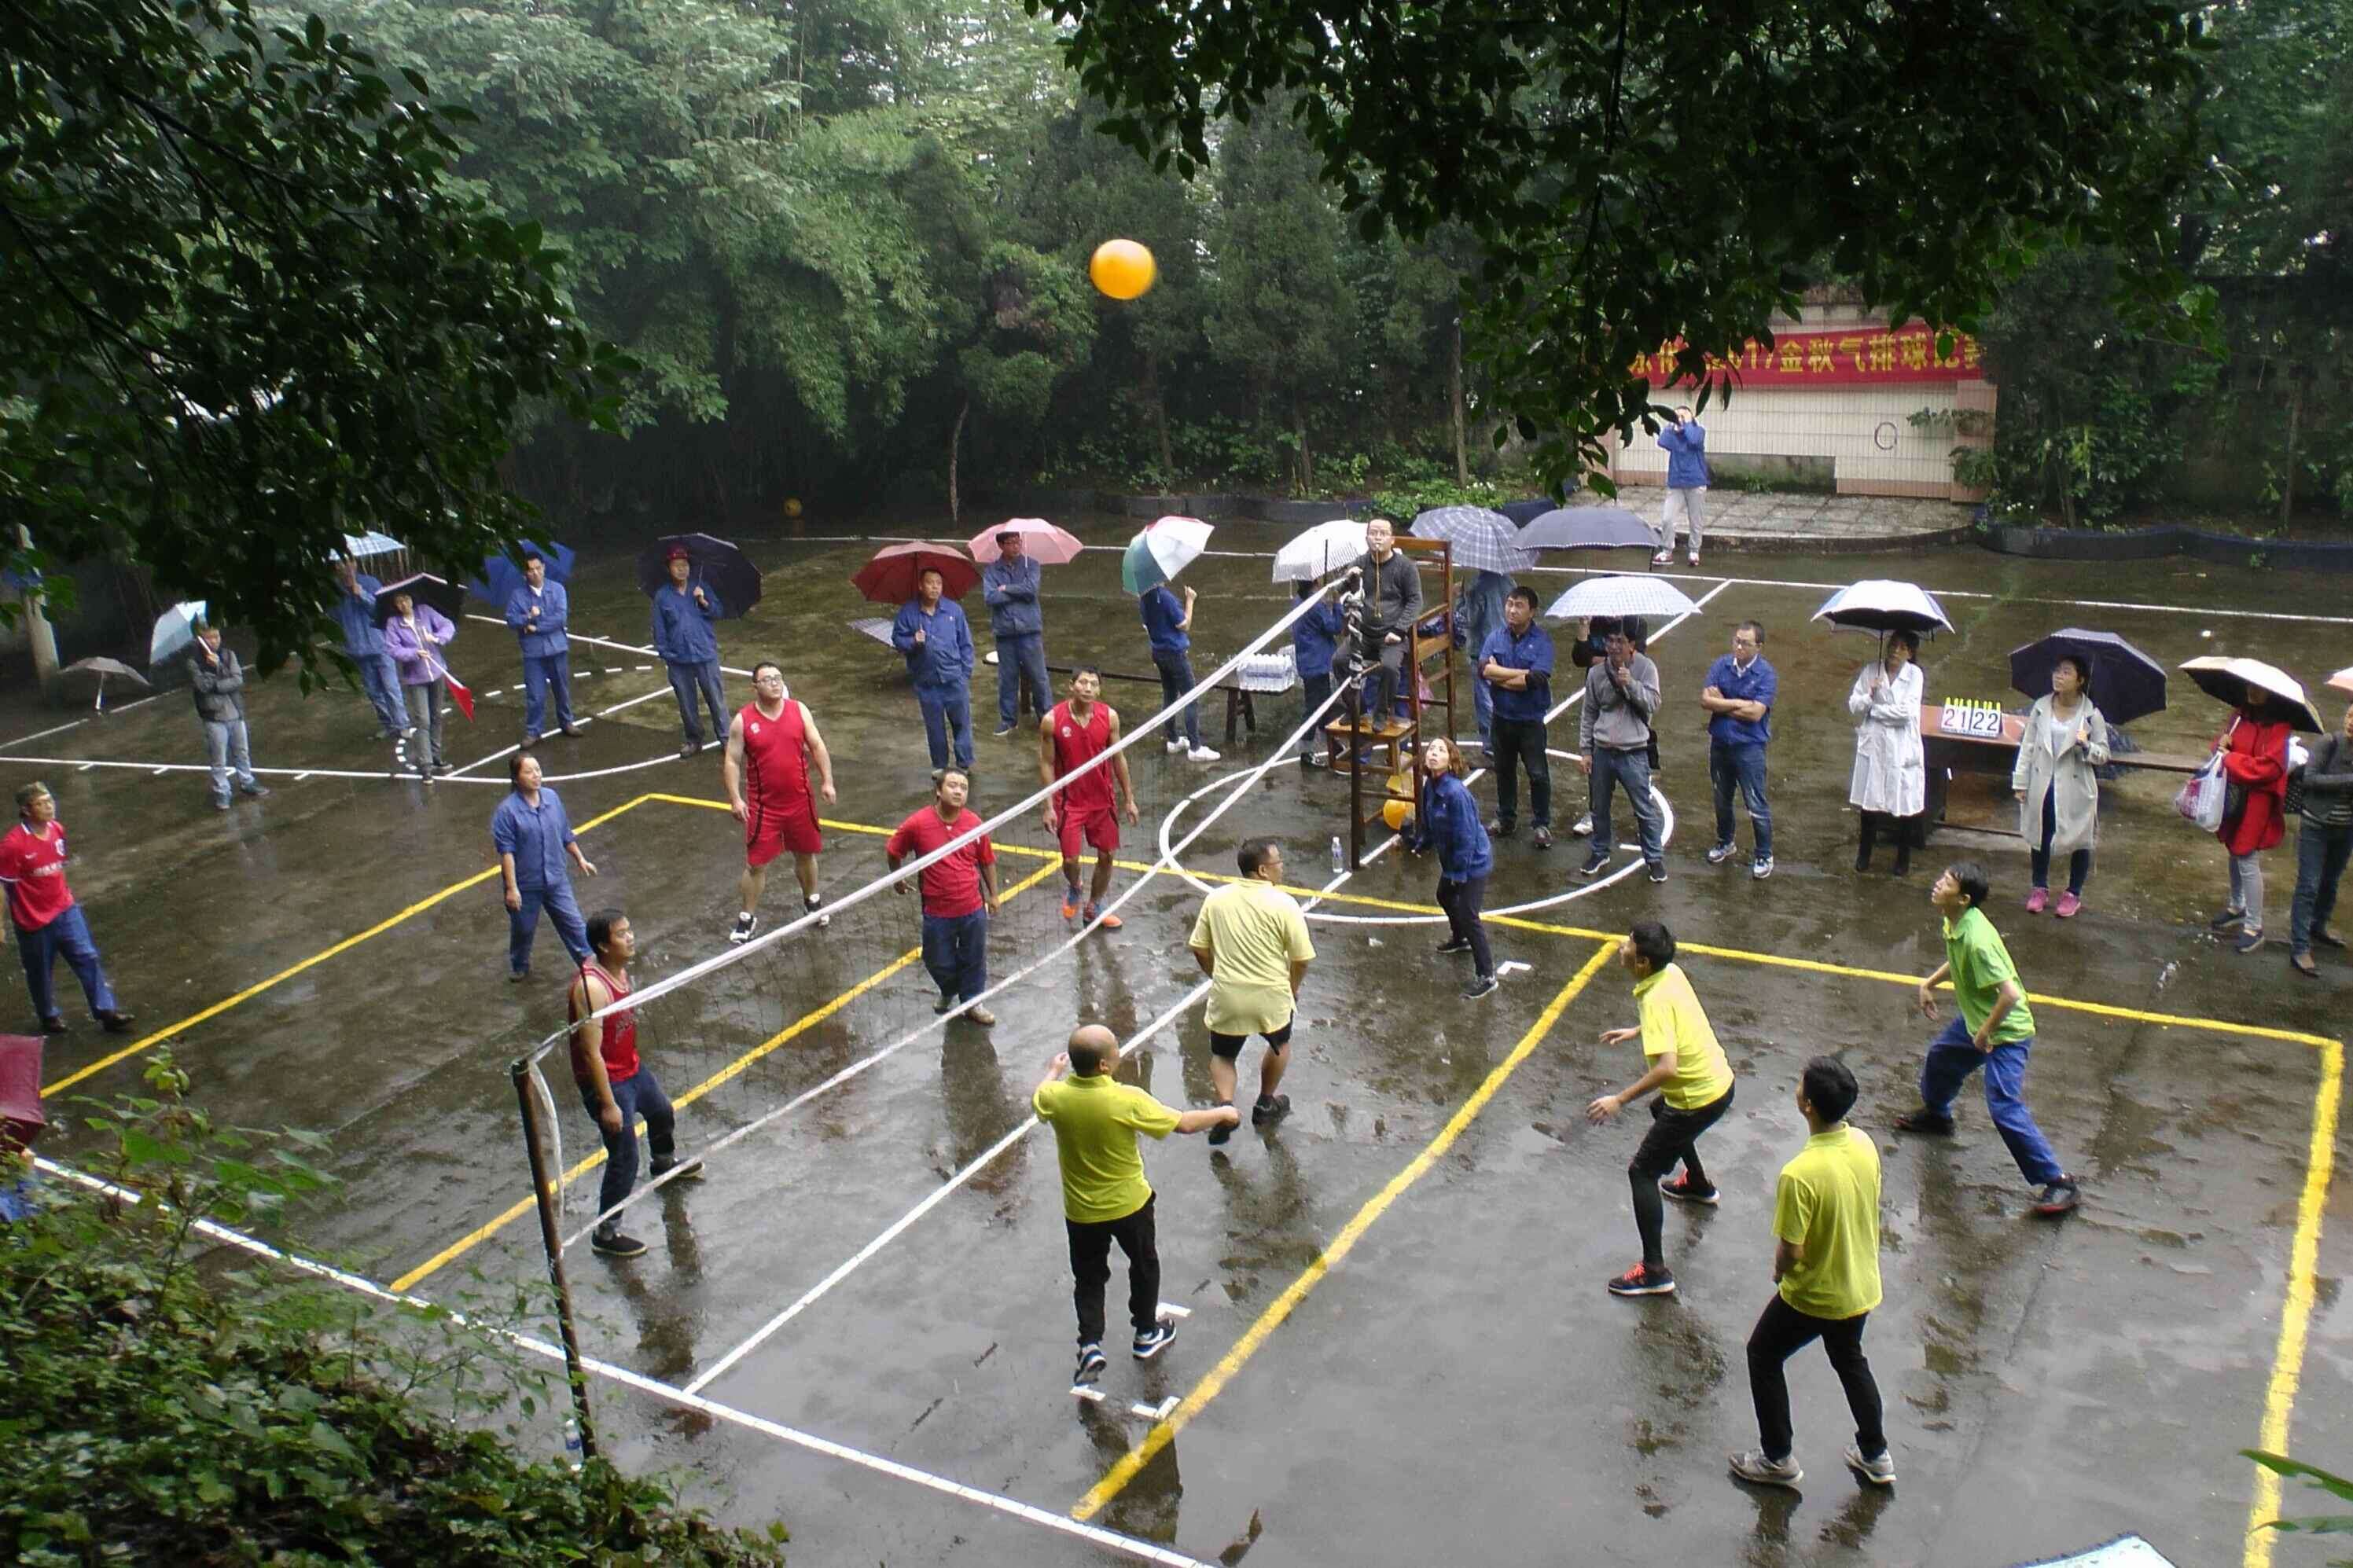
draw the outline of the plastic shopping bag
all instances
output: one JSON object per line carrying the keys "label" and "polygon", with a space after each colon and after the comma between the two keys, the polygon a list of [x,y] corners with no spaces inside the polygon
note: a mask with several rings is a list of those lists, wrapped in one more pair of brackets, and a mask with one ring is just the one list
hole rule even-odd
{"label": "plastic shopping bag", "polygon": [[2227,785],[2221,757],[2219,753],[2211,757],[2177,794],[2175,804],[2177,810],[2201,831],[2211,833],[2218,831],[2224,817]]}

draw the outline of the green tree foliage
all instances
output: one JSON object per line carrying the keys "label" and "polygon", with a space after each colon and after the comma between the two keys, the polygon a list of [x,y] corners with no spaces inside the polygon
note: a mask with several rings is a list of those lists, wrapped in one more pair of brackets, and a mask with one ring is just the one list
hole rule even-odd
{"label": "green tree foliage", "polygon": [[259,632],[264,665],[308,645],[321,623],[327,560],[343,532],[385,528],[447,570],[530,531],[533,512],[499,483],[511,421],[527,400],[543,400],[573,418],[609,422],[621,360],[576,324],[560,289],[565,259],[534,221],[512,225],[483,211],[448,179],[456,143],[420,78],[388,79],[364,52],[316,20],[272,30],[235,0],[13,0],[0,8],[9,47],[0,71],[0,348],[12,394],[0,410],[0,506],[40,547],[15,563],[115,554],[143,563],[172,596],[200,597]]}

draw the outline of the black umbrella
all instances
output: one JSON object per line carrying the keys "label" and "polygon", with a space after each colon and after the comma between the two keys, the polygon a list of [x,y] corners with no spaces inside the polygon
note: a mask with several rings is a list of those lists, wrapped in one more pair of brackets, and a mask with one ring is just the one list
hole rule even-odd
{"label": "black umbrella", "polygon": [[429,574],[417,574],[384,586],[376,595],[374,607],[375,621],[381,627],[394,616],[393,604],[396,595],[407,594],[415,603],[429,605],[455,624],[462,612],[465,589]]}
{"label": "black umbrella", "polygon": [[720,600],[720,619],[744,616],[761,598],[762,573],[735,544],[702,532],[663,536],[647,547],[638,558],[638,575],[641,591],[650,597],[670,583],[669,559],[673,549],[685,549],[691,566],[690,584],[700,583],[709,587]]}
{"label": "black umbrella", "polygon": [[1604,505],[1556,508],[1535,518],[1520,530],[1517,542],[1521,549],[1535,550],[1585,548],[1656,548],[1657,537],[1643,520],[1625,508]]}
{"label": "black umbrella", "polygon": [[2013,689],[2033,699],[2047,695],[2052,690],[2052,671],[2060,657],[2072,655],[2084,660],[2090,668],[2090,696],[2110,723],[2124,724],[2166,709],[2168,679],[2161,665],[2119,636],[2100,631],[2067,627],[2012,651],[2009,658]]}

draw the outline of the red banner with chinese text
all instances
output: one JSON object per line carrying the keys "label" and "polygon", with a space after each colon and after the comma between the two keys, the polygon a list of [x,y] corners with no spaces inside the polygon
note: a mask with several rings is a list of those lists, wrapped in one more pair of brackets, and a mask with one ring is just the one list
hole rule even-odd
{"label": "red banner with chinese text", "polygon": [[[1949,354],[1938,356],[1936,329],[1917,324],[1899,329],[1855,327],[1820,331],[1779,333],[1769,350],[1752,340],[1740,353],[1728,359],[1707,356],[1710,373],[1731,374],[1736,387],[1792,386],[1975,380],[1985,377],[1978,341],[1963,333],[1951,334]],[[1674,382],[1676,344],[1634,360],[1629,373],[1662,389]]]}

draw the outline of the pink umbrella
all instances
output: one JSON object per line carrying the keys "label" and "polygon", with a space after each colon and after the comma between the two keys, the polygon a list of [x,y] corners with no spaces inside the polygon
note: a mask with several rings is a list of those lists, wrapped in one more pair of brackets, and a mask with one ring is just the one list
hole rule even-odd
{"label": "pink umbrella", "polygon": [[1015,518],[975,534],[967,544],[975,560],[987,564],[998,559],[997,535],[1016,532],[1023,537],[1026,554],[1042,564],[1065,564],[1083,549],[1082,542],[1068,531],[1039,518]]}

